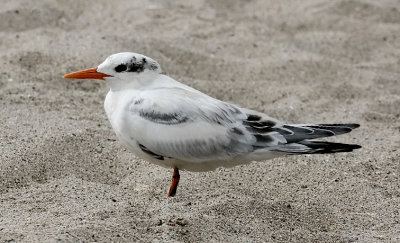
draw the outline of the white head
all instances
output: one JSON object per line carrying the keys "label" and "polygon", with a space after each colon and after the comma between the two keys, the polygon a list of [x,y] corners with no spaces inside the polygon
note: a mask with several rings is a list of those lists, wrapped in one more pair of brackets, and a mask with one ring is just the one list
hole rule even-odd
{"label": "white head", "polygon": [[161,67],[155,60],[140,54],[129,52],[122,52],[110,56],[96,68],[79,71],[65,75],[64,78],[81,79],[98,79],[107,80],[112,90],[116,90],[132,88],[139,88],[147,85],[153,81],[161,72]]}

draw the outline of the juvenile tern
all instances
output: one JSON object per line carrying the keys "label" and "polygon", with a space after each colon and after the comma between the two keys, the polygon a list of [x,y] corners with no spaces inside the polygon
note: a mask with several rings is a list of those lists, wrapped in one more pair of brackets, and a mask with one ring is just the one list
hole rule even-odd
{"label": "juvenile tern", "polygon": [[165,167],[174,169],[171,187],[167,196],[175,196],[180,177],[179,170],[198,171],[209,171],[214,170],[218,167],[230,167],[255,161],[261,161],[285,155],[310,154],[319,154],[343,152],[350,152],[361,147],[360,145],[315,141],[313,139],[345,134],[360,126],[352,123],[344,124],[286,124],[259,112],[218,100],[162,74],[160,65],[153,59],[137,53],[125,52],[111,55],[97,67],[68,74],[63,78],[78,79],[99,79],[108,81],[110,89],[106,97],[104,105],[107,116],[118,138],[127,148],[138,156],[152,163]]}

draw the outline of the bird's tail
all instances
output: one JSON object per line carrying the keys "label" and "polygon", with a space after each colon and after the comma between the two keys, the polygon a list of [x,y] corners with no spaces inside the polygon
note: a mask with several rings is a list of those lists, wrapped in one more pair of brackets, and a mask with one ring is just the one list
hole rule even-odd
{"label": "bird's tail", "polygon": [[[292,154],[324,154],[328,153],[349,152],[362,147],[356,144],[349,144],[337,143],[321,141],[313,141],[309,139],[326,137],[338,135],[350,132],[353,129],[360,126],[357,124],[319,124],[317,125],[286,125],[286,128],[290,129],[294,133],[285,135],[288,142],[287,144],[283,144],[276,146],[273,150],[278,152],[282,152]],[[308,129],[308,131],[304,131],[303,129]]]}
{"label": "bird's tail", "polygon": [[308,139],[313,139],[326,137],[339,135],[347,133],[360,126],[357,124],[292,124],[290,125],[285,125],[281,127],[289,133],[281,132],[289,144],[290,143],[302,141]]}
{"label": "bird's tail", "polygon": [[361,146],[356,144],[349,144],[337,143],[321,141],[303,141],[298,143],[297,143],[290,146],[283,146],[279,151],[288,153],[297,154],[323,154],[330,153],[349,152],[354,151],[352,150],[361,148]]}

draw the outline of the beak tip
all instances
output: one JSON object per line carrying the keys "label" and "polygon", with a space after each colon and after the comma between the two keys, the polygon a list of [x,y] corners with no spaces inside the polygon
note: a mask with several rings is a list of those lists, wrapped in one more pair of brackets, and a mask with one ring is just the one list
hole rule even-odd
{"label": "beak tip", "polygon": [[72,75],[70,74],[72,73],[63,75],[63,78],[66,79],[77,79]]}

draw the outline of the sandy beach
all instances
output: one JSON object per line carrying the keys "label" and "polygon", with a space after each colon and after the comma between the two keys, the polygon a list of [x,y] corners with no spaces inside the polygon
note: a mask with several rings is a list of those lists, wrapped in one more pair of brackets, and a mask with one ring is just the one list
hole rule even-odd
{"label": "sandy beach", "polygon": [[[240,242],[400,242],[400,1],[338,0],[277,1],[269,0],[227,1],[198,0],[192,1],[120,1],[2,0],[0,11],[0,203],[0,242]],[[100,80],[66,80],[61,77],[67,73],[96,66],[111,54],[124,51],[141,53],[158,61],[169,76],[216,98],[265,113],[288,123],[358,123],[362,126],[349,134],[327,139],[338,142],[359,144],[364,147],[352,153],[294,156],[204,173],[181,172],[181,180],[176,198],[167,198],[172,172],[137,158],[118,141],[105,115],[103,103],[109,87]]]}

